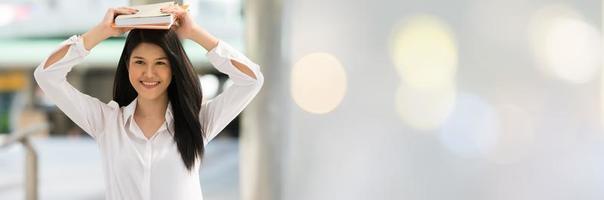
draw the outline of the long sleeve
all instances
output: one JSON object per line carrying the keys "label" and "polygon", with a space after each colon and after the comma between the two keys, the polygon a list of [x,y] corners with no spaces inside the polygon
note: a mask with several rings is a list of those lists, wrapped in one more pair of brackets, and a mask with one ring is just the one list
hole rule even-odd
{"label": "long sleeve", "polygon": [[[247,106],[260,90],[264,81],[264,77],[260,71],[260,67],[238,51],[223,41],[219,41],[218,45],[207,53],[208,61],[219,71],[228,75],[233,82],[233,85],[213,99],[203,103],[199,117],[205,130],[204,144],[208,142],[216,136],[221,131]],[[256,76],[256,80],[242,72],[233,65],[232,59],[248,67]]]}
{"label": "long sleeve", "polygon": [[119,107],[113,100],[109,105],[105,104],[94,98],[82,93],[67,82],[66,77],[73,67],[81,62],[89,53],[84,47],[83,40],[80,36],[74,35],[62,43],[53,53],[56,52],[65,45],[70,46],[65,56],[55,63],[45,69],[44,66],[48,59],[48,57],[35,69],[34,74],[35,79],[42,90],[49,98],[53,102],[75,123],[91,136],[97,138],[102,131],[105,123],[105,119],[109,119],[107,115]]}

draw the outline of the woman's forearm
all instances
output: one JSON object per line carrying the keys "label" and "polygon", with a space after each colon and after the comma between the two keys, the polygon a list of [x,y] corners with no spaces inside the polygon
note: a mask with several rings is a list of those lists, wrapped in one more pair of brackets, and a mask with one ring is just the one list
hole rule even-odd
{"label": "woman's forearm", "polygon": [[217,46],[219,40],[214,36],[201,27],[198,26],[193,29],[194,30],[189,39],[190,39],[202,46],[202,47],[208,51],[209,51]]}
{"label": "woman's forearm", "polygon": [[[195,30],[190,39],[194,41],[202,46],[208,51],[210,51],[215,48],[218,44],[219,40],[201,27],[198,26],[193,29]],[[231,60],[231,63],[239,70],[245,74],[255,79],[257,79],[255,75],[249,67],[235,60]]]}
{"label": "woman's forearm", "polygon": [[[84,46],[86,50],[90,51],[91,49],[102,41],[108,38],[109,36],[108,34],[103,31],[101,27],[96,26],[90,30],[82,35],[82,38],[84,42]],[[47,69],[48,67],[62,59],[66,54],[69,49],[69,45],[65,45],[62,47],[57,51],[51,55],[49,57],[47,61],[44,65],[44,69]]]}
{"label": "woman's forearm", "polygon": [[82,35],[83,40],[85,49],[89,51],[101,42],[106,39],[112,36],[100,26],[95,26],[87,32]]}
{"label": "woman's forearm", "polygon": [[49,68],[48,67],[62,59],[66,54],[69,48],[69,45],[64,45],[63,47],[51,55],[46,62],[43,67],[45,69]]}

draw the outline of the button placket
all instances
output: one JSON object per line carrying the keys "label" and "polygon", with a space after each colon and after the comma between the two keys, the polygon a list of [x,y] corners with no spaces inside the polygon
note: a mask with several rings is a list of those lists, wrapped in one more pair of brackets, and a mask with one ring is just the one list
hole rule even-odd
{"label": "button placket", "polygon": [[150,181],[152,158],[152,150],[151,141],[146,141],[145,150],[145,163],[144,174],[143,189],[144,193],[143,195],[144,199],[150,199],[150,191],[151,185]]}

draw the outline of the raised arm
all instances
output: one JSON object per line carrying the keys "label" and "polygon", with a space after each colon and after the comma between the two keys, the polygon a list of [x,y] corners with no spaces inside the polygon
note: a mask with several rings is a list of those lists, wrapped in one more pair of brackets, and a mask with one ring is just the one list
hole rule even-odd
{"label": "raised arm", "polygon": [[264,78],[259,66],[255,63],[251,61],[244,55],[223,41],[219,41],[218,45],[207,53],[207,56],[212,65],[219,71],[228,75],[234,84],[228,88],[214,99],[204,102],[201,107],[200,118],[205,129],[206,137],[206,144],[221,131],[250,103],[260,90],[264,82]]}
{"label": "raised arm", "polygon": [[207,56],[211,64],[219,71],[226,74],[232,79],[234,84],[225,91],[210,101],[203,102],[200,113],[200,122],[204,128],[205,138],[204,144],[208,142],[213,138],[233,120],[251,101],[259,91],[263,83],[264,79],[259,66],[250,60],[244,55],[223,41],[221,41],[209,33],[203,28],[194,22],[192,18],[182,7],[174,6],[162,9],[162,11],[175,14],[178,18],[179,26],[176,33],[183,39],[189,39],[194,41],[200,45],[208,51]]}
{"label": "raised arm", "polygon": [[[100,23],[81,36],[84,38],[84,47],[86,51],[90,51],[94,47],[102,41],[112,36],[118,36],[130,30],[125,28],[112,28],[113,21],[116,16],[120,14],[133,14],[137,12],[136,9],[125,7],[119,8],[110,8],[106,13],[103,19]],[[63,58],[67,53],[69,46],[67,45],[63,45],[48,57],[43,67],[45,69],[52,65]]]}
{"label": "raised arm", "polygon": [[94,138],[100,133],[104,123],[104,116],[106,116],[113,110],[120,107],[114,103],[113,108],[101,102],[97,99],[81,93],[67,82],[66,77],[69,71],[76,65],[82,61],[92,48],[102,41],[112,36],[122,35],[128,29],[117,29],[110,27],[114,17],[118,14],[127,14],[136,12],[132,9],[128,8],[118,8],[108,10],[102,22],[81,36],[73,36],[61,44],[55,51],[38,66],[34,72],[34,76],[40,87],[49,98],[75,123]]}

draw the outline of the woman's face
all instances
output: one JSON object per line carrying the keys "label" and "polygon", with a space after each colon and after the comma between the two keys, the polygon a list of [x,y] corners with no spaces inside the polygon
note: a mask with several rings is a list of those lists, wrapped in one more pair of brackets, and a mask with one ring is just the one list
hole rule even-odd
{"label": "woman's face", "polygon": [[169,61],[162,48],[157,45],[149,43],[141,43],[135,48],[130,56],[128,66],[129,78],[130,82],[138,94],[138,98],[150,100],[167,97],[167,89],[171,81],[172,75],[171,69]]}

